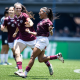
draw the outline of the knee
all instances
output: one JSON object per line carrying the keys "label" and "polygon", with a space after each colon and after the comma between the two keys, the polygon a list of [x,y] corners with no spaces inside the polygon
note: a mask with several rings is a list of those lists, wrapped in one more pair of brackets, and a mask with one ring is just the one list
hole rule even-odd
{"label": "knee", "polygon": [[43,61],[43,60],[39,58],[38,59],[38,60],[41,64]]}
{"label": "knee", "polygon": [[20,57],[20,53],[15,51],[15,55],[16,57]]}

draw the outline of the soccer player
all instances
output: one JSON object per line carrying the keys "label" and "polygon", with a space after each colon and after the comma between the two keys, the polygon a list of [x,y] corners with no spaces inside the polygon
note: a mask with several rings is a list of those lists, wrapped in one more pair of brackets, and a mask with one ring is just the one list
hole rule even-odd
{"label": "soccer player", "polygon": [[[22,64],[21,60],[19,56],[22,51],[28,46],[32,48],[33,49],[36,43],[36,39],[35,41],[36,37],[33,35],[32,35],[25,31],[26,27],[27,27],[33,32],[34,32],[33,23],[31,19],[29,18],[35,18],[30,14],[29,14],[28,10],[27,12],[26,11],[26,8],[21,4],[20,3],[16,3],[14,4],[16,16],[15,17],[16,20],[18,25],[19,33],[20,33],[19,36],[20,34],[19,39],[17,42],[17,44],[15,48],[14,46],[16,57],[18,68],[19,70],[13,74],[19,74],[17,73],[23,72],[22,69]],[[53,72],[52,67],[48,61],[46,62],[45,62],[48,67],[49,67],[49,71],[52,76]],[[26,12],[24,13],[22,12]]]}
{"label": "soccer player", "polygon": [[[0,65],[10,65],[10,63],[8,63],[8,50],[9,50],[8,41],[7,41],[8,40],[8,33],[6,31],[5,32],[2,32],[2,50],[1,50],[1,62]],[[8,7],[6,7],[4,12],[4,16],[1,18],[1,24],[3,24],[4,23],[4,20],[5,18],[8,17]],[[4,59],[5,59],[5,60]],[[4,61],[3,61],[4,60]]]}
{"label": "soccer player", "polygon": [[32,67],[34,63],[35,58],[38,56],[40,56],[41,57],[40,62],[44,62],[49,60],[58,59],[63,63],[64,63],[64,60],[61,53],[56,54],[58,55],[46,56],[44,57],[45,50],[49,43],[48,37],[50,32],[50,35],[53,35],[53,26],[52,28],[53,25],[52,20],[54,19],[52,10],[51,9],[51,8],[44,7],[40,9],[39,15],[42,20],[43,21],[40,21],[37,25],[37,32],[33,32],[29,29],[30,28],[26,29],[26,33],[27,32],[30,34],[37,36],[37,40],[35,41],[37,41],[32,53],[30,60],[28,64],[28,65],[23,73],[19,73],[17,74],[21,77],[25,77],[24,78],[26,77],[28,72],[29,72]]}
{"label": "soccer player", "polygon": [[[17,24],[19,31],[19,39],[18,39],[15,47],[14,48],[15,50],[16,62],[18,66],[18,71],[13,74],[18,74],[16,73],[22,71],[22,62],[20,56],[19,56],[22,51],[28,46],[32,48],[33,49],[35,45],[36,41],[36,37],[35,36],[30,34],[25,31],[25,30],[27,26],[26,26],[26,22],[30,22],[30,25],[27,25],[32,27],[29,27],[29,28],[33,33],[34,29],[32,26],[33,26],[33,24],[32,20],[28,17],[31,16],[26,10],[26,8],[20,3],[15,3],[14,6],[16,16],[15,14],[15,20],[17,23]],[[29,14],[26,14],[27,12]],[[26,13],[24,13],[25,11]]]}
{"label": "soccer player", "polygon": [[15,42],[17,37],[18,37],[18,33],[17,35],[15,38],[13,38],[13,34],[15,31],[17,27],[17,24],[14,18],[14,7],[10,7],[8,11],[9,12],[9,16],[6,18],[5,18],[4,22],[1,26],[1,30],[4,31],[6,30],[8,33],[8,41],[9,49],[10,47],[13,53],[13,57],[15,58],[15,52],[14,54],[15,51],[13,49],[14,44],[15,46],[14,42]]}

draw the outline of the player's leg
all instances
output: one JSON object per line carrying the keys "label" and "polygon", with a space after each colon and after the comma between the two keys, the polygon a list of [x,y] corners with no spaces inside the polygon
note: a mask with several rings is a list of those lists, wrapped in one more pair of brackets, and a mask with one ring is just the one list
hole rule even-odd
{"label": "player's leg", "polygon": [[18,71],[13,74],[19,74],[17,73],[22,72],[22,60],[20,56],[20,53],[25,49],[26,45],[20,42],[17,42],[15,48],[15,52],[16,62],[18,67]]}
{"label": "player's leg", "polygon": [[10,46],[6,45],[6,47],[5,51],[6,49],[5,54],[5,64],[8,65],[13,65],[10,63],[8,63],[8,55],[9,47]]}
{"label": "player's leg", "polygon": [[26,77],[28,72],[30,71],[32,66],[33,66],[35,59],[41,52],[41,50],[35,47],[33,50],[30,60],[28,64],[28,66],[26,66],[26,68],[24,72],[25,73],[18,73],[19,76],[25,78]]}
{"label": "player's leg", "polygon": [[5,54],[5,50],[7,45],[2,45],[1,56],[1,61],[0,65],[5,65],[4,60]]}
{"label": "player's leg", "polygon": [[[49,61],[45,61],[44,63],[46,64],[49,70],[50,75],[53,75],[53,70],[52,63],[51,65]],[[45,51],[42,51],[38,56],[38,61],[41,62],[42,62],[41,58],[42,60],[42,57],[46,57],[45,53],[44,55]]]}
{"label": "player's leg", "polygon": [[43,54],[39,60],[39,62],[45,62],[49,60],[59,59],[63,64],[64,62],[64,60],[61,53],[56,54],[58,55],[46,56],[44,58]]}

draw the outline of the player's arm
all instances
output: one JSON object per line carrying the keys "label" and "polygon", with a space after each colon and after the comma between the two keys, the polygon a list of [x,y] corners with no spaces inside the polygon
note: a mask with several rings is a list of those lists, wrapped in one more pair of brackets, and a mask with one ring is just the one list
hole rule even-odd
{"label": "player's arm", "polygon": [[6,32],[8,32],[7,27],[7,19],[8,18],[4,19],[4,21],[1,25],[1,31]]}
{"label": "player's arm", "polygon": [[19,30],[18,27],[17,27],[13,35],[13,37],[17,37],[16,36]]}
{"label": "player's arm", "polygon": [[26,23],[25,21],[25,26],[28,27],[32,27],[34,25],[33,21],[29,18],[28,17]]}
{"label": "player's arm", "polygon": [[30,34],[34,35],[35,37],[37,34],[37,32],[31,32],[29,29],[30,28],[28,28],[24,30]]}
{"label": "player's arm", "polygon": [[1,26],[1,31],[6,32],[8,32],[7,27],[6,25],[6,27],[2,25]]}
{"label": "player's arm", "polygon": [[51,37],[53,34],[53,28],[55,27],[49,26],[49,30]]}

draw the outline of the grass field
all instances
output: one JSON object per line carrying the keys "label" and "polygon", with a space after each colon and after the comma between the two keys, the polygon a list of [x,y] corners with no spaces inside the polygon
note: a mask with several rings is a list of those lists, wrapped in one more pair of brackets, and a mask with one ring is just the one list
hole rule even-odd
{"label": "grass field", "polygon": [[[7,60],[11,63],[13,64],[11,65],[0,65],[0,80],[80,80],[80,73],[75,73],[74,70],[76,69],[80,69],[80,60],[65,60],[65,63],[62,63],[58,60],[53,60],[49,62],[53,65],[54,73],[51,77],[49,74],[49,72],[47,66],[43,63],[39,63],[38,60],[35,60],[34,66],[33,66],[31,70],[28,74],[26,79],[24,78],[19,77],[16,75],[14,75],[14,72],[18,70],[15,68],[16,65],[14,60],[12,59]],[[25,59],[27,60],[23,60],[23,70],[25,70],[25,68],[29,61],[29,59]]]}

